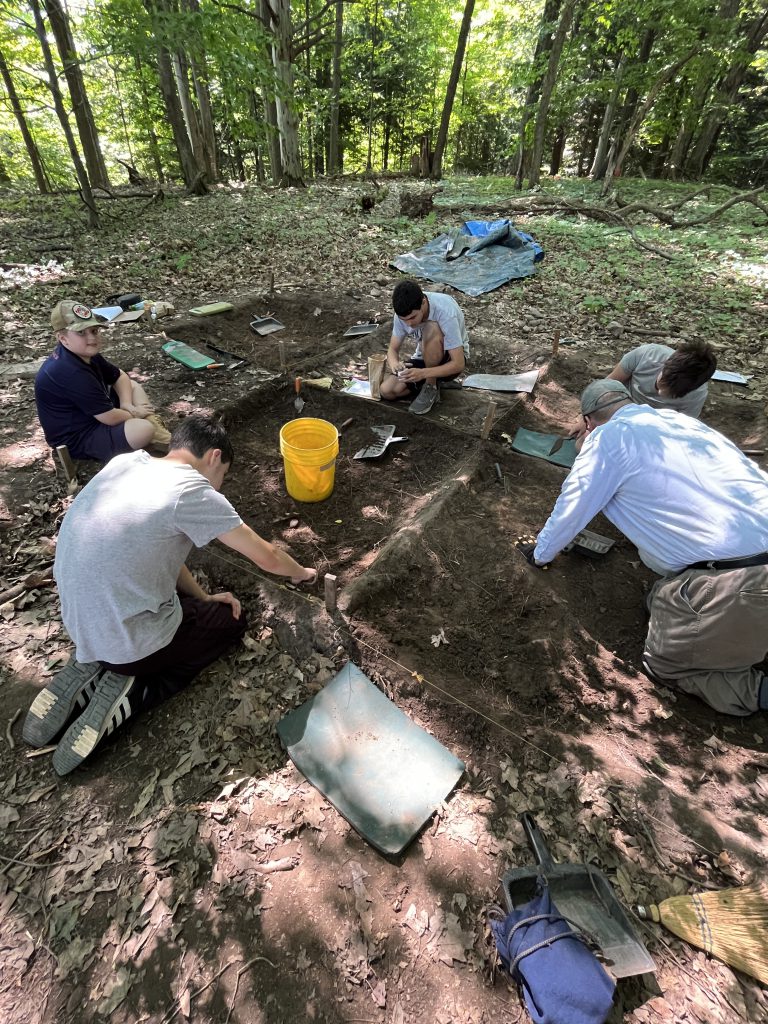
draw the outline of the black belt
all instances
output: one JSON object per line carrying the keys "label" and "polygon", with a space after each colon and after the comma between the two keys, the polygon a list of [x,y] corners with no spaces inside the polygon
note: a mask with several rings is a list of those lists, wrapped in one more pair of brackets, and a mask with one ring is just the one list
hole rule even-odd
{"label": "black belt", "polygon": [[706,569],[717,570],[722,570],[743,568],[768,564],[768,551],[749,556],[731,559],[702,561],[686,566],[690,570]]}

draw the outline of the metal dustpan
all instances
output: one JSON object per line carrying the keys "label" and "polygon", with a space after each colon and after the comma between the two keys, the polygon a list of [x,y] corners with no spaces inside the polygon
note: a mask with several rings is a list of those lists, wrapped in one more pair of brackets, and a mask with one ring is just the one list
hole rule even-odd
{"label": "metal dustpan", "polygon": [[354,337],[367,335],[377,330],[380,325],[376,322],[369,322],[367,323],[353,325],[344,332],[344,337]]}
{"label": "metal dustpan", "polygon": [[377,441],[361,449],[352,457],[357,460],[378,458],[383,455],[388,445],[392,443],[409,441],[408,436],[394,436],[396,428],[395,425],[389,424],[388,425],[374,426],[370,428],[377,438]]}
{"label": "metal dustpan", "polygon": [[598,558],[607,554],[615,544],[614,540],[605,537],[593,531],[585,529],[580,532],[563,550],[568,552],[572,550],[584,556],[594,558]]}
{"label": "metal dustpan", "polygon": [[532,815],[526,811],[520,819],[539,867],[515,869],[506,873],[502,881],[507,907],[511,911],[529,902],[536,894],[537,879],[543,879],[549,887],[551,896],[560,913],[600,947],[610,971],[617,979],[655,971],[656,967],[642,942],[638,938],[628,916],[618,900],[608,880],[602,872],[587,864],[556,864]]}
{"label": "metal dustpan", "polygon": [[284,329],[285,325],[274,317],[256,317],[250,324],[251,329],[256,333],[262,336],[265,336]]}

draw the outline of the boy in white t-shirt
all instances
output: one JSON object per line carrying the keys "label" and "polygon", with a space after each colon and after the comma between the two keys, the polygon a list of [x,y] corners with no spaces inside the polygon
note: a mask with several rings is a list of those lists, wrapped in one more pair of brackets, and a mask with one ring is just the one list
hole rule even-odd
{"label": "boy in white t-shirt", "polygon": [[[388,348],[386,365],[388,372],[382,382],[380,392],[383,400],[395,400],[411,394],[415,397],[408,410],[417,414],[427,414],[440,399],[438,380],[454,380],[464,369],[469,353],[469,341],[462,311],[453,298],[441,293],[423,292],[418,283],[412,280],[403,280],[395,287],[392,300],[395,313],[392,334]],[[415,342],[415,351],[412,357],[402,360],[401,347],[405,338]]]}

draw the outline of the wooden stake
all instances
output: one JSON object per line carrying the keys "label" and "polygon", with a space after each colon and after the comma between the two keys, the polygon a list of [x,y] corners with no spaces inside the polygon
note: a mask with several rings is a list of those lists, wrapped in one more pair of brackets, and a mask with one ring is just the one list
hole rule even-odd
{"label": "wooden stake", "polygon": [[482,440],[487,440],[490,434],[497,408],[497,403],[491,400],[489,403],[487,412],[482,426],[480,435]]}
{"label": "wooden stake", "polygon": [[552,356],[555,357],[558,353],[559,346],[560,342],[560,336],[561,332],[559,330],[555,330],[552,342]]}
{"label": "wooden stake", "polygon": [[274,293],[274,273],[275,272],[271,271],[269,281],[269,294],[271,298]]}
{"label": "wooden stake", "polygon": [[328,613],[331,614],[336,611],[337,605],[337,576],[326,572],[324,579],[325,606]]}
{"label": "wooden stake", "polygon": [[63,469],[69,481],[76,481],[76,470],[66,445],[59,445],[55,449]]}
{"label": "wooden stake", "polygon": [[280,366],[282,370],[285,370],[287,366],[286,360],[285,345],[284,341],[280,340],[278,343]]}

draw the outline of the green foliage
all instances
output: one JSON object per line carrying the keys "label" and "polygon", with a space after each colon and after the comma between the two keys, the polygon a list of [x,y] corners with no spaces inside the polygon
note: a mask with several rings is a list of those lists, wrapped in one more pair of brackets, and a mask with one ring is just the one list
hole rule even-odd
{"label": "green foliage", "polygon": [[[268,137],[262,103],[280,91],[270,59],[271,36],[258,17],[258,3],[222,5],[213,0],[91,0],[68,9],[108,168],[115,181],[125,180],[124,160],[146,176],[179,175],[178,158],[158,84],[157,57],[159,45],[202,69],[209,91],[223,175],[254,177],[258,161],[265,162]],[[671,161],[677,139],[684,139],[677,159],[686,160],[703,119],[718,108],[717,84],[742,52],[745,27],[760,10],[760,0],[742,0],[735,18],[721,18],[719,4],[702,5],[696,0],[579,0],[559,65],[547,126],[546,148],[560,129],[566,133],[565,166],[589,171],[606,102],[616,93],[618,102],[610,138],[619,139],[660,73],[688,52],[694,52],[643,119],[625,169],[680,174]],[[408,172],[425,135],[434,145],[464,5],[463,0],[361,0],[345,5],[340,120],[345,171],[384,169]],[[516,167],[519,127],[527,90],[539,80],[547,63],[547,52],[532,60],[538,39],[553,33],[558,17],[543,25],[544,0],[478,0],[454,104],[444,164],[447,170],[475,173]],[[325,168],[328,148],[335,9],[320,0],[293,1],[294,104],[299,116],[305,175]],[[7,0],[0,26],[0,48],[6,55],[28,120],[53,185],[70,188],[75,181],[60,127],[53,116],[41,66],[41,56],[25,0]],[[712,167],[716,179],[753,185],[768,178],[768,59],[764,49],[743,57],[749,68],[736,103],[728,109]],[[0,89],[0,155],[15,181],[32,181],[29,161],[15,120]],[[311,47],[304,47],[306,15],[311,19]]]}

